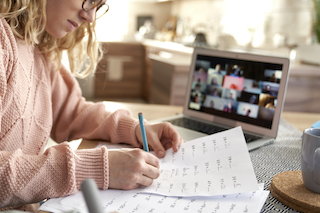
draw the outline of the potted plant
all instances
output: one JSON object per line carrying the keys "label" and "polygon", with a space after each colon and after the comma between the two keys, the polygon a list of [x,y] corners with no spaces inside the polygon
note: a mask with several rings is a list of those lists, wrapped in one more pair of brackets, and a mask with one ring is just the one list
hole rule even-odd
{"label": "potted plant", "polygon": [[317,41],[315,42],[320,43],[320,0],[313,0],[314,8],[314,13],[313,11],[314,17],[313,28],[313,32]]}
{"label": "potted plant", "polygon": [[298,46],[297,53],[297,57],[301,63],[319,66],[320,64],[320,0],[312,0],[313,5],[312,6],[312,35],[311,43],[307,44],[299,44]]}

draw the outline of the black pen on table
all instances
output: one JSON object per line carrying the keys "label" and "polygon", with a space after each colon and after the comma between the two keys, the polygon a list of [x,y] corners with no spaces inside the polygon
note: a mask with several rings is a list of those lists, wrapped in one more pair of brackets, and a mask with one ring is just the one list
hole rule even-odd
{"label": "black pen on table", "polygon": [[140,113],[138,113],[139,118],[140,128],[142,136],[144,150],[147,152],[149,152],[148,144],[146,134],[145,128],[143,120],[143,115],[140,111]]}

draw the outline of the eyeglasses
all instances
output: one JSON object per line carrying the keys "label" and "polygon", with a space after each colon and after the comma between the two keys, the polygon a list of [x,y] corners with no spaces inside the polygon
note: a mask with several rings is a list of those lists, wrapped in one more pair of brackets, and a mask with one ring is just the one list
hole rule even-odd
{"label": "eyeglasses", "polygon": [[82,5],[82,9],[86,12],[96,8],[96,19],[101,18],[104,14],[108,12],[109,8],[109,5],[101,2],[104,0],[84,0]]}

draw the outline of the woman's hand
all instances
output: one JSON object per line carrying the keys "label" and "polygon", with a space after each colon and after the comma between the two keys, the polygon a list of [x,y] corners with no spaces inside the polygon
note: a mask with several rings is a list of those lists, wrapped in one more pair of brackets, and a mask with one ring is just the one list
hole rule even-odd
{"label": "woman's hand", "polygon": [[[149,147],[151,147],[153,151],[154,150],[156,155],[160,158],[164,157],[165,153],[165,149],[166,150],[172,147],[175,152],[178,151],[178,150],[180,146],[183,142],[183,140],[172,124],[167,122],[162,122],[164,123],[150,124],[146,123],[145,126],[146,134]],[[140,144],[143,144],[142,140],[141,131],[139,125],[136,128],[135,133],[136,131],[136,136]]]}
{"label": "woman's hand", "polygon": [[[127,190],[136,188],[142,185],[145,186],[150,186],[153,182],[154,179],[158,178],[160,174],[159,167],[159,161],[158,157],[163,158],[166,150],[172,147],[175,152],[178,150],[183,141],[179,134],[169,122],[163,122],[165,123],[151,124],[145,123],[146,134],[149,146],[155,151],[157,157],[143,150],[138,148],[132,149],[124,149],[108,150],[109,166],[109,188]],[[142,144],[142,137],[140,127],[137,125],[135,132],[139,143]]]}
{"label": "woman's hand", "polygon": [[155,156],[138,148],[133,149],[122,149],[108,150],[109,166],[109,188],[118,189],[122,189],[127,190],[136,188],[142,185],[145,186],[150,186],[154,179],[158,178],[160,174],[159,167],[159,159]]}

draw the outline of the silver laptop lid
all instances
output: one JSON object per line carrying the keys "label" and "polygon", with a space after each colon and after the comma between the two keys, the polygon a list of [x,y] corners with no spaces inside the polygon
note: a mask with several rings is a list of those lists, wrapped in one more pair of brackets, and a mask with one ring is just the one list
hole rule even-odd
{"label": "silver laptop lid", "polygon": [[184,107],[184,114],[217,123],[233,127],[241,125],[243,130],[253,132],[258,134],[272,137],[276,137],[282,111],[289,72],[289,60],[285,58],[234,52],[220,51],[211,49],[195,48],[191,63]]}

